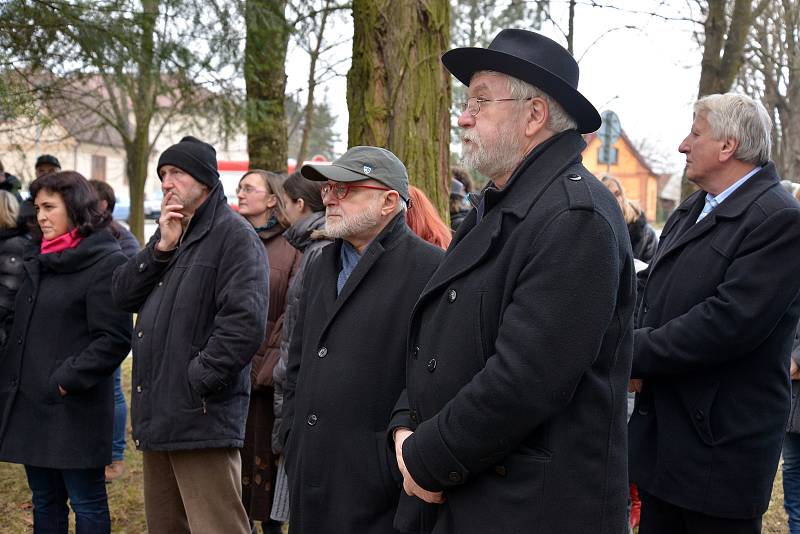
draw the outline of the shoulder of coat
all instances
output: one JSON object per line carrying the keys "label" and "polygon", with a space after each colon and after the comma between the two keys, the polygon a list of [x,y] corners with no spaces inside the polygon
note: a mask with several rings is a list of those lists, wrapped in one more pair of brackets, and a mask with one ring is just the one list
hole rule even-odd
{"label": "shoulder of coat", "polygon": [[594,209],[594,204],[590,182],[596,179],[589,173],[583,169],[573,167],[569,169],[562,175],[561,180],[567,195],[569,209]]}

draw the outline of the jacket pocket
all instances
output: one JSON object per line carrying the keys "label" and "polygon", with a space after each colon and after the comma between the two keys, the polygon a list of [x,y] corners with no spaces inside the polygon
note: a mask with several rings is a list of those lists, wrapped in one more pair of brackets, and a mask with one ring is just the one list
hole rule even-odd
{"label": "jacket pocket", "polygon": [[44,394],[44,400],[46,404],[58,404],[63,403],[64,398],[59,393],[59,385],[54,376],[57,369],[63,364],[64,360],[56,360],[51,368],[46,382]]}
{"label": "jacket pocket", "polygon": [[386,431],[378,432],[373,435],[373,440],[375,444],[375,454],[377,461],[377,470],[379,474],[382,488],[387,498],[391,500],[395,500],[398,494],[399,484],[395,479],[395,470],[398,477],[400,474],[398,468],[392,469],[392,465],[396,464],[396,460],[391,456],[391,452],[389,448]]}
{"label": "jacket pocket", "polygon": [[207,409],[205,398],[197,392],[191,382],[189,375],[189,368],[192,362],[198,357],[200,349],[196,346],[192,345],[190,348],[190,356],[184,370],[185,377],[184,382],[186,386],[186,398],[188,407],[192,409],[197,409],[202,408],[205,412]]}
{"label": "jacket pocket", "polygon": [[719,436],[715,436],[712,430],[711,421],[713,407],[720,385],[720,381],[708,381],[703,388],[696,392],[693,399],[684,399],[684,403],[688,409],[688,414],[696,431],[703,442],[707,445],[714,446]]}

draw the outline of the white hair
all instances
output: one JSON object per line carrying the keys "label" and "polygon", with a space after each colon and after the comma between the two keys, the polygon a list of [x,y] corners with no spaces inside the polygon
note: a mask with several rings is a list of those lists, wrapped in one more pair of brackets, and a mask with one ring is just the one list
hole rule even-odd
{"label": "white hair", "polygon": [[715,140],[736,139],[739,145],[734,156],[737,160],[758,165],[766,162],[770,159],[772,121],[767,111],[761,103],[745,95],[732,93],[709,95],[701,98],[694,105],[695,114],[702,114],[708,122]]}
{"label": "white hair", "polygon": [[506,77],[511,97],[519,99],[540,98],[546,102],[549,113],[548,121],[546,127],[550,130],[556,133],[572,129],[577,129],[577,123],[555,99],[545,92],[533,85],[512,76],[500,73],[494,74],[501,74]]}

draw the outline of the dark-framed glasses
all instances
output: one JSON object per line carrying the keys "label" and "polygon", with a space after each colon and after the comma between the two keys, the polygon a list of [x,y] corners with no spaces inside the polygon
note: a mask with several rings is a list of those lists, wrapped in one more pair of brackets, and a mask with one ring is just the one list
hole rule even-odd
{"label": "dark-framed glasses", "polygon": [[383,187],[364,185],[356,185],[348,183],[338,182],[333,184],[329,183],[323,184],[320,190],[323,199],[331,192],[338,200],[342,200],[349,194],[350,190],[360,188],[387,191],[393,190],[391,189]]}
{"label": "dark-framed glasses", "polygon": [[477,116],[481,108],[481,104],[489,102],[529,101],[534,97],[518,98],[488,99],[477,97],[469,97],[466,101],[459,104],[459,108],[462,114],[465,110],[473,117]]}

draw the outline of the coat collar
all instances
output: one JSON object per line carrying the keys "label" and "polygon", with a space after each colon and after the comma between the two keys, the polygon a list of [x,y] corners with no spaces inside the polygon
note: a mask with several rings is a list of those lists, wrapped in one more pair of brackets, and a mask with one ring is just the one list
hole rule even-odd
{"label": "coat collar", "polygon": [[666,242],[664,253],[658,254],[660,258],[696,239],[700,238],[716,226],[718,222],[741,217],[754,201],[770,188],[779,186],[779,179],[774,164],[770,162],[757,173],[752,176],[722,203],[699,222],[695,222],[705,203],[706,192],[701,190],[692,195],[676,209],[676,220],[671,226],[682,225],[675,237]]}
{"label": "coat collar", "polygon": [[342,239],[336,239],[330,249],[330,255],[328,259],[332,264],[323,283],[322,294],[327,320],[322,332],[327,330],[337,314],[353,294],[384,252],[393,248],[402,237],[411,232],[407,225],[404,212],[396,215],[370,244],[364,252],[360,260],[343,287],[341,292],[337,297],[336,290],[336,283],[339,271],[339,262]]}
{"label": "coat collar", "polygon": [[179,248],[184,249],[193,243],[199,240],[209,232],[213,225],[216,217],[217,210],[224,209],[227,205],[227,200],[224,194],[221,182],[218,182],[211,190],[208,197],[195,212],[190,221],[185,235]]}
{"label": "coat collar", "polygon": [[476,225],[476,210],[472,209],[460,226],[440,265],[423,291],[423,297],[465,272],[470,270],[487,256],[496,240],[502,233],[502,224],[507,214],[521,220],[552,183],[569,167],[580,161],[580,154],[586,145],[581,136],[573,129],[552,137],[538,146],[531,152],[514,172],[505,188],[499,190],[488,185],[482,193],[485,206],[483,219]]}

